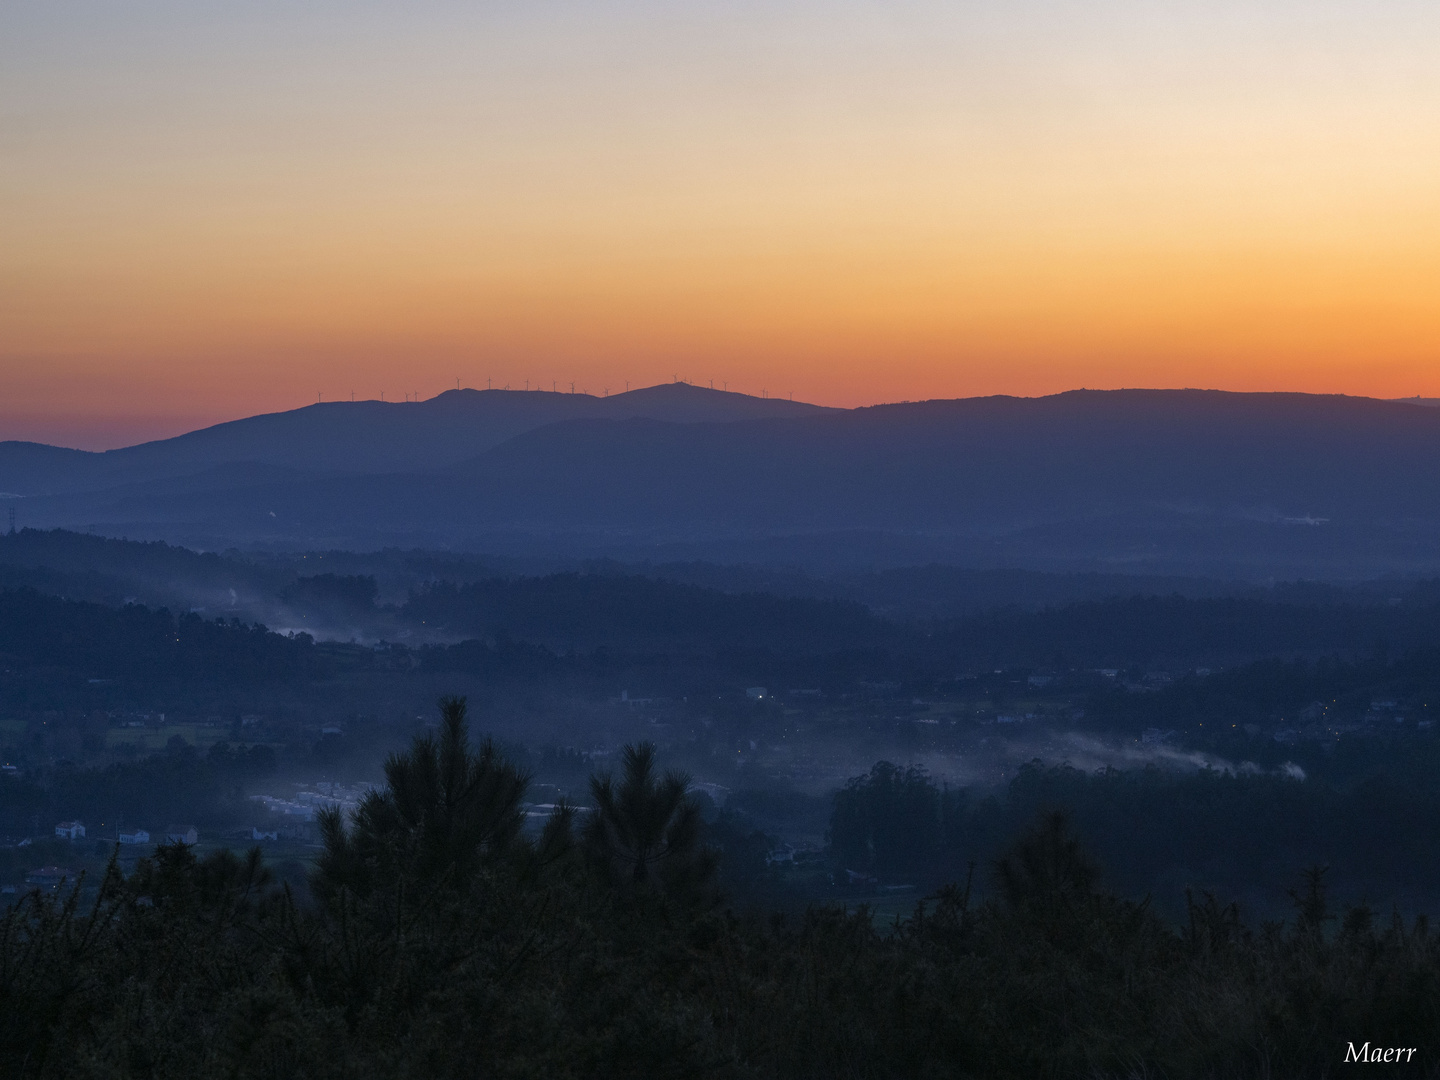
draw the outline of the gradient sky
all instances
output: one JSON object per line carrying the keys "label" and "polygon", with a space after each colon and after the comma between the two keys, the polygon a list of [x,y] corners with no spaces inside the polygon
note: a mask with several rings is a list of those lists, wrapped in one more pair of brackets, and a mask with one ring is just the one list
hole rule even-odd
{"label": "gradient sky", "polygon": [[11,0],[0,20],[0,436],[107,447],[317,398],[429,396],[451,385],[576,385],[597,392],[681,377],[834,404],[1109,386],[1194,386],[1440,396],[1440,4],[1427,0],[845,2],[423,2],[69,3]]}

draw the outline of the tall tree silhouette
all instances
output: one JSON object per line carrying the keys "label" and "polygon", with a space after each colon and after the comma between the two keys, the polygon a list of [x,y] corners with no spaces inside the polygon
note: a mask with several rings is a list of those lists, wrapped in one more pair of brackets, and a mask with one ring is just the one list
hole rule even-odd
{"label": "tall tree silhouette", "polygon": [[[438,739],[430,735],[417,737],[408,752],[392,754],[385,763],[386,789],[365,796],[348,831],[338,810],[323,811],[319,819],[325,850],[319,861],[315,887],[323,896],[343,886],[360,895],[400,875],[421,883],[437,884],[445,880],[461,886],[482,866],[527,846],[520,837],[525,818],[521,804],[530,776],[505,759],[488,738],[472,753],[467,736],[466,699],[448,696],[439,702],[442,724]],[[548,825],[543,846],[554,848],[569,831],[570,811],[563,807]]]}
{"label": "tall tree silhouette", "polygon": [[920,876],[934,871],[943,837],[945,799],[922,767],[902,768],[887,761],[876,762],[868,775],[851,779],[835,796],[830,828],[830,840],[835,857],[847,868],[872,870],[884,879]]}
{"label": "tall tree silhouette", "polygon": [[995,864],[996,881],[1007,904],[1013,909],[1034,905],[1052,911],[1093,895],[1099,876],[1099,868],[1070,828],[1068,816],[1058,809],[1044,815],[1037,824],[1016,840],[1010,851]]}
{"label": "tall tree silhouette", "polygon": [[595,807],[584,829],[586,852],[592,863],[616,884],[681,891],[701,886],[714,874],[715,856],[700,843],[701,820],[698,808],[688,796],[690,776],[673,770],[656,776],[654,744],[627,745],[623,752],[623,775],[618,784],[609,773],[591,778],[591,792]]}

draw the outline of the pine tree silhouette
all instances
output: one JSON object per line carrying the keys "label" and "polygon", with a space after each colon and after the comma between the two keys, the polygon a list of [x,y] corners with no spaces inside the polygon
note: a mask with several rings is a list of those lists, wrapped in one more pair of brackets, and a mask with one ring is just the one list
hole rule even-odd
{"label": "pine tree silhouette", "polygon": [[688,797],[689,775],[673,771],[656,776],[654,744],[626,745],[623,754],[623,778],[617,783],[610,774],[591,778],[591,791],[595,808],[583,831],[587,855],[606,877],[618,884],[680,891],[701,886],[714,874],[715,856],[700,843],[701,820],[698,808]]}
{"label": "pine tree silhouette", "polygon": [[[338,810],[325,810],[318,818],[326,851],[317,861],[316,891],[324,897],[343,886],[359,896],[401,876],[425,884],[465,884],[480,866],[500,859],[517,848],[525,818],[521,804],[530,776],[506,760],[488,738],[472,753],[467,736],[466,699],[448,696],[439,702],[442,722],[438,740],[430,735],[417,737],[408,752],[392,754],[385,764],[386,788],[365,796],[348,831]],[[562,807],[563,831],[568,832],[570,810]]]}

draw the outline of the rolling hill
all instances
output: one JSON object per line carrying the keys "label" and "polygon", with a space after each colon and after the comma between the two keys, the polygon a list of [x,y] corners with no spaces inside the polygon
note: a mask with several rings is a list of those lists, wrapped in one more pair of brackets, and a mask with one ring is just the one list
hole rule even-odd
{"label": "rolling hill", "polygon": [[321,403],[290,411],[249,417],[167,439],[95,454],[31,443],[0,442],[0,492],[30,496],[97,490],[200,473],[217,467],[240,464],[268,466],[317,475],[409,472],[437,468],[473,457],[525,431],[562,421],[583,418],[627,419],[641,417],[677,423],[732,421],[765,417],[794,417],[825,412],[818,406],[676,384],[665,384],[606,397],[536,391],[454,390],[424,401],[399,403],[374,401]]}
{"label": "rolling hill", "polygon": [[[340,411],[278,414],[293,434],[268,440],[265,459],[225,461],[218,428],[134,449],[153,456],[170,447],[164,467],[114,453],[125,466],[105,480],[20,500],[26,524],[88,526],[103,532],[232,543],[379,546],[398,543],[757,562],[947,563],[1142,572],[1347,577],[1440,569],[1440,410],[1356,397],[1192,391],[1080,391],[1034,399],[995,397],[830,410],[675,385],[571,403],[568,395],[459,392],[426,402],[434,429],[426,438]],[[355,427],[337,435],[329,416],[349,415]],[[442,409],[467,418],[447,429]],[[351,453],[362,428],[369,448]]]}

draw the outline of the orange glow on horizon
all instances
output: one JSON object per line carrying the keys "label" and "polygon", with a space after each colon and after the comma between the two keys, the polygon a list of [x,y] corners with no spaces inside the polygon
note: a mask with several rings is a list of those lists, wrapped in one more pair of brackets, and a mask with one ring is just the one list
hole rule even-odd
{"label": "orange glow on horizon", "polygon": [[450,5],[408,18],[383,9],[182,13],[148,1],[87,23],[53,9],[0,14],[0,89],[11,106],[0,192],[0,438],[45,438],[98,447],[325,398],[430,396],[454,385],[570,385],[596,393],[680,378],[832,404],[1143,385],[1440,397],[1440,12],[1418,5],[1315,10],[1298,2],[1175,4],[1162,16],[1138,0],[1103,0],[1080,14],[1048,0],[957,9],[920,0],[887,11],[797,3],[744,11],[701,2],[679,11],[627,0],[608,13]]}

